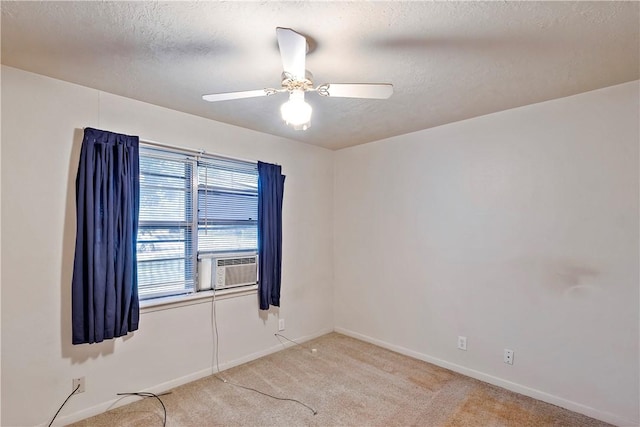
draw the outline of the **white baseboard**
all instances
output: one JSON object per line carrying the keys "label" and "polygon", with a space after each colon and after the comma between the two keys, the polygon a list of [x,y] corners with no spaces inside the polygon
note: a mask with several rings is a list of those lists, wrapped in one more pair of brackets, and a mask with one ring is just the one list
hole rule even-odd
{"label": "white baseboard", "polygon": [[[113,399],[56,419],[54,423],[55,426],[67,425],[100,414],[104,412],[134,402],[135,397],[121,398]],[[211,375],[213,371],[211,367],[168,381],[153,386],[139,391],[149,392],[158,394],[188,383]],[[283,341],[282,343],[278,343],[271,347],[227,362],[220,363],[220,370],[222,371],[257,359],[282,350],[296,344],[288,341]],[[295,342],[302,343],[329,333],[333,332],[333,329],[322,330],[310,335],[295,338]],[[44,423],[39,426],[46,426],[48,423]]]}
{"label": "white baseboard", "polygon": [[392,344],[346,329],[337,327],[334,331],[342,334],[415,358],[459,373],[499,387],[555,405],[612,424],[623,427],[631,427],[638,426],[640,422],[630,420],[608,412],[600,410],[575,402],[535,389],[478,371],[421,353],[399,346]]}

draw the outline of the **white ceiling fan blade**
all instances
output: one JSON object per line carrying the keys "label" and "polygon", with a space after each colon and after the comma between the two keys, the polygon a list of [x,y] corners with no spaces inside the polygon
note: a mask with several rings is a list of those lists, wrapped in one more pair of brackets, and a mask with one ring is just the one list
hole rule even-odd
{"label": "white ceiling fan blade", "polygon": [[393,93],[393,84],[341,84],[331,83],[329,84],[324,84],[319,87],[319,91],[321,95],[333,97],[361,98],[378,99],[388,99]]}
{"label": "white ceiling fan blade", "polygon": [[305,75],[305,58],[307,50],[307,42],[304,36],[290,29],[278,27],[276,29],[278,43],[283,65],[283,70],[296,80],[304,81]]}
{"label": "white ceiling fan blade", "polygon": [[244,91],[202,95],[203,100],[211,102],[230,100],[248,98],[255,97],[266,96],[270,94],[267,90],[263,89],[258,90]]}

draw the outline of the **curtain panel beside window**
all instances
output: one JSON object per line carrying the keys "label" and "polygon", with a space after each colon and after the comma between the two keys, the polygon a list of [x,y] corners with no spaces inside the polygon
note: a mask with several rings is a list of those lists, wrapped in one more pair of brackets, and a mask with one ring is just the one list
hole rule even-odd
{"label": "curtain panel beside window", "polygon": [[281,166],[266,163],[258,162],[258,242],[259,264],[259,301],[261,310],[268,310],[270,305],[280,306],[282,246],[282,215],[283,197],[285,176],[281,172]]}
{"label": "curtain panel beside window", "polygon": [[93,343],[121,336],[138,329],[139,315],[139,305],[137,283],[136,241],[139,210],[139,138],[90,128],[85,128],[76,182],[76,199],[77,221],[75,255],[72,285],[72,344]]}

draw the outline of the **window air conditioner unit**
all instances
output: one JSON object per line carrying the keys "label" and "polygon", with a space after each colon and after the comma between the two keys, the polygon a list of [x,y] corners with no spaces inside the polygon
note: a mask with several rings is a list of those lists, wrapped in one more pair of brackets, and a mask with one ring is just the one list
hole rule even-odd
{"label": "window air conditioner unit", "polygon": [[[201,261],[201,278],[199,285],[199,290],[210,289],[214,289],[218,290],[244,286],[248,286],[257,284],[257,255],[227,255],[223,256],[217,255],[211,258],[202,258]],[[210,268],[210,275],[204,272]]]}
{"label": "window air conditioner unit", "polygon": [[254,285],[257,283],[257,254],[251,256],[220,258],[215,258],[214,268],[215,267],[214,289],[223,289],[241,286]]}

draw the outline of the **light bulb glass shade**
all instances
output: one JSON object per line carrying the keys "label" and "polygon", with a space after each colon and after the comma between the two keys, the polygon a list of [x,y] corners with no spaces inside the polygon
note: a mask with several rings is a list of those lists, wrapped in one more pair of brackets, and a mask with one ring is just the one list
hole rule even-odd
{"label": "light bulb glass shade", "polygon": [[295,90],[290,93],[290,99],[281,106],[281,112],[283,120],[297,130],[306,130],[310,125],[310,120],[312,112],[312,107],[304,101],[304,91],[300,90]]}

